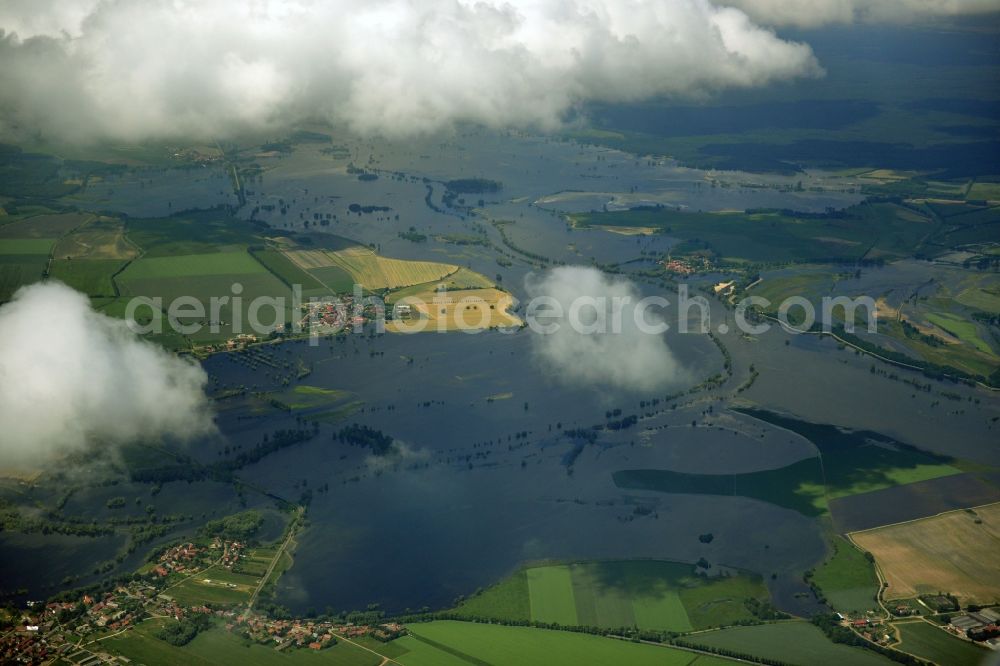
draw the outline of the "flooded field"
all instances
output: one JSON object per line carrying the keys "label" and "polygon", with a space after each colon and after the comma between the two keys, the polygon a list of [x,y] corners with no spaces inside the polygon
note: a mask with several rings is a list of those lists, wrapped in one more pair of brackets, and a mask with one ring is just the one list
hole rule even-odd
{"label": "flooded field", "polygon": [[[67,499],[67,515],[106,515],[109,498],[125,496],[123,515],[140,515],[150,503],[186,518],[116,566],[116,573],[134,568],[154,544],[192,532],[207,520],[248,507],[272,507],[275,498],[310,498],[309,525],[298,540],[292,568],[280,579],[276,601],[301,614],[309,608],[351,610],[378,604],[387,611],[444,607],[530,562],[587,558],[658,558],[743,568],[763,575],[781,609],[803,614],[819,608],[801,575],[828,554],[827,521],[759,499],[621,489],[612,480],[619,470],[658,470],[688,474],[738,475],[780,469],[817,457],[816,445],[804,436],[730,410],[751,405],[811,422],[878,432],[927,451],[986,464],[997,462],[993,442],[1000,401],[963,386],[947,386],[958,398],[939,406],[941,390],[917,393],[911,384],[871,372],[873,361],[826,338],[780,332],[746,337],[734,329],[732,312],[713,299],[709,312],[716,337],[671,331],[664,337],[678,364],[663,368],[657,389],[641,391],[604,381],[576,382],[540,368],[531,331],[365,336],[260,346],[268,363],[248,363],[241,354],[217,354],[203,362],[216,403],[219,434],[184,449],[195,461],[206,465],[283,429],[316,427],[311,440],[282,449],[239,471],[241,487],[204,481],[167,483],[151,498],[148,483],[90,488]],[[258,158],[262,174],[243,183],[248,204],[239,211],[281,229],[335,234],[377,249],[382,256],[453,263],[488,275],[519,299],[527,297],[525,278],[543,269],[525,251],[553,263],[616,265],[643,295],[677,295],[639,274],[677,241],[640,230],[571,229],[559,213],[659,204],[709,212],[769,206],[815,212],[859,202],[856,183],[816,171],[789,177],[699,171],[602,148],[521,135],[479,132],[400,147],[376,142],[346,142],[333,151],[307,142],[288,154]],[[229,174],[219,165],[151,174],[128,174],[87,188],[83,201],[138,216],[168,215],[175,210],[236,203]],[[19,572],[5,587],[56,585],[73,561],[98,562],[121,545],[59,536],[4,534],[4,569]],[[857,277],[849,292],[881,285],[879,296],[898,304],[923,268],[906,262]],[[380,457],[337,440],[337,430],[351,423],[372,427],[395,440],[394,454]],[[445,181],[474,176],[503,182],[500,192],[469,196],[466,209],[444,207]],[[634,425],[590,439],[569,433],[604,425],[612,414],[637,417]],[[851,505],[859,496],[840,498],[830,507],[839,527],[866,524]],[[23,566],[42,547],[53,569],[42,574]],[[292,382],[268,364],[277,361],[302,370]],[[799,266],[764,278],[808,276],[810,268]],[[709,288],[717,275],[696,279],[694,287]],[[390,209],[352,213],[351,204]],[[427,236],[421,243],[400,236],[409,231]],[[916,484],[879,492],[917,492]],[[498,261],[499,247],[509,248],[510,259]],[[358,168],[379,177],[359,180]],[[955,484],[960,476],[926,483]]]}

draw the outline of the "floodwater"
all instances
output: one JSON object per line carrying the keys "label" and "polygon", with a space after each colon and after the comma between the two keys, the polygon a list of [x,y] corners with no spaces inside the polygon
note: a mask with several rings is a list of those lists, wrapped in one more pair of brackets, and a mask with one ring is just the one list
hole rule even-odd
{"label": "floodwater", "polygon": [[[267,353],[312,369],[299,383],[346,392],[359,409],[338,423],[321,422],[313,440],[275,453],[238,473],[244,481],[293,501],[310,489],[309,526],[300,537],[293,566],[280,581],[277,601],[294,609],[362,609],[375,602],[390,611],[443,607],[525,564],[548,559],[653,557],[745,568],[765,577],[780,607],[803,614],[816,609],[801,576],[828,553],[824,522],[763,502],[744,498],[679,495],[616,489],[611,477],[617,470],[646,468],[695,473],[740,473],[782,467],[816,454],[813,445],[797,435],[727,410],[729,406],[752,404],[816,422],[877,431],[928,450],[995,464],[993,416],[1000,415],[1000,399],[961,386],[947,388],[973,400],[952,415],[930,407],[935,397],[869,372],[871,361],[814,336],[794,336],[778,331],[752,337],[738,335],[729,312],[712,302],[712,328],[725,321],[733,330],[718,336],[732,356],[732,377],[720,388],[686,393],[709,376],[723,372],[724,357],[707,335],[670,333],[666,337],[680,368],[664,368],[662,387],[643,393],[597,383],[570,383],[536,363],[530,331],[346,337],[346,341],[295,342],[267,347]],[[377,248],[387,256],[455,262],[494,277],[521,299],[525,277],[537,269],[520,259],[501,267],[493,249],[434,240],[435,234],[485,234],[498,246],[501,240],[488,219],[508,220],[505,230],[517,245],[559,261],[586,265],[628,262],[671,247],[672,238],[569,229],[556,212],[656,202],[704,211],[773,206],[813,211],[853,204],[860,196],[821,173],[797,178],[701,172],[610,150],[530,136],[477,132],[400,147],[376,142],[350,142],[335,156],[303,143],[289,156],[261,159],[262,176],[247,183],[248,210],[275,204],[257,215],[274,226],[302,230],[315,213],[337,216],[325,230]],[[101,207],[141,215],[165,215],[175,209],[234,202],[227,175],[217,167],[172,172],[152,184],[127,174],[85,194]],[[84,492],[67,502],[67,513],[100,514],[109,496],[137,497],[192,518],[166,538],[189,533],[210,517],[272,503],[265,496],[211,483],[165,484],[160,496],[147,500],[149,487],[132,484]],[[218,402],[219,437],[192,445],[187,453],[204,462],[220,459],[226,446],[251,446],[276,429],[296,427],[329,410],[321,406],[289,414],[250,397]],[[116,549],[96,539],[83,545],[59,537],[3,534],[4,571],[18,570],[11,584],[43,585],[78,561],[88,565]],[[218,354],[203,363],[215,391],[244,386],[250,392],[289,391],[267,366],[254,369]],[[442,180],[482,176],[504,182],[503,191],[485,196],[478,215],[433,210],[441,207]],[[397,454],[379,460],[334,439],[335,430],[352,421],[378,429],[397,440]],[[593,444],[572,440],[562,430],[600,425],[614,408],[644,417],[631,430],[601,433]],[[24,565],[43,545],[51,571],[41,575]],[[347,164],[379,170],[380,178],[364,182],[347,173]],[[349,215],[349,204],[390,206],[390,212]],[[415,244],[398,236],[411,227],[433,238]],[[760,373],[751,387],[738,393],[752,366]],[[662,287],[639,283],[643,294],[664,292]],[[709,545],[696,538],[707,531],[716,536]],[[788,189],[803,179],[805,192]],[[141,560],[138,552],[120,570]]]}

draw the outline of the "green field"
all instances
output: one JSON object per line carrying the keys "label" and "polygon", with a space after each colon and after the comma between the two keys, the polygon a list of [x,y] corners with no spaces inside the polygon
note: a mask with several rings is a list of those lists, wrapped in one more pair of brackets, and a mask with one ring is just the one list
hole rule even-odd
{"label": "green field", "polygon": [[786,263],[855,260],[863,258],[910,256],[938,226],[931,217],[902,206],[885,203],[864,203],[850,208],[843,215],[811,217],[775,211],[709,213],[681,211],[670,208],[640,208],[623,211],[577,214],[570,216],[574,226],[642,227],[659,229],[663,233],[685,240],[684,248],[690,250],[706,249],[724,260]]}
{"label": "green field", "polygon": [[[254,261],[254,273],[238,273],[191,275],[180,277],[139,277],[146,269],[136,268],[144,259],[133,263],[116,278],[122,295],[126,299],[133,297],[161,298],[164,310],[174,301],[183,297],[194,297],[204,308],[205,316],[200,318],[181,318],[182,324],[201,323],[201,330],[187,337],[196,342],[216,342],[232,337],[236,332],[255,333],[249,324],[250,306],[256,297],[284,298],[277,316],[277,323],[287,323],[292,317],[291,291],[275,277]],[[259,309],[257,317],[262,325],[269,326],[275,323],[275,311],[269,304]],[[211,301],[212,297],[219,298],[219,333],[211,333]],[[239,318],[241,323],[240,330],[234,325],[233,290],[236,283],[241,285]],[[137,311],[137,317],[149,316],[149,308],[144,306]],[[164,330],[169,329],[165,315],[163,320]]]}
{"label": "green field", "polygon": [[172,257],[210,253],[244,248],[263,241],[257,233],[264,231],[264,227],[236,219],[225,212],[212,210],[187,213],[173,217],[128,219],[126,229],[129,240],[141,248],[145,258]]}
{"label": "green field", "polygon": [[893,320],[882,320],[879,325],[879,333],[903,342],[908,348],[925,361],[943,368],[949,367],[974,377],[989,378],[998,368],[996,356],[984,354],[971,345],[963,344],[930,344],[924,340],[915,338],[897,322]]}
{"label": "green field", "polygon": [[101,647],[122,655],[135,662],[152,665],[167,664],[181,664],[194,666],[213,665],[227,665],[237,662],[246,666],[260,666],[308,664],[328,664],[332,666],[375,666],[382,661],[379,657],[360,648],[342,642],[319,652],[303,649],[290,650],[279,652],[268,646],[251,643],[220,627],[216,627],[201,633],[188,644],[182,647],[176,647],[155,638],[153,634],[164,620],[148,620],[127,633],[101,641]]}
{"label": "green field", "polygon": [[552,566],[527,569],[527,576],[531,614],[532,619],[537,621],[572,626],[580,624],[578,620],[572,572],[569,565]]}
{"label": "green field", "polygon": [[628,664],[632,666],[720,666],[734,662],[665,647],[638,644],[586,634],[541,629],[450,621],[435,622],[407,625],[412,636],[397,641],[412,651],[394,658],[404,666],[446,666],[462,664],[491,664],[497,666],[561,666]]}
{"label": "green field", "polygon": [[426,283],[402,288],[394,291],[386,297],[387,304],[392,304],[405,297],[420,295],[431,289],[438,289],[443,288],[447,291],[456,291],[472,289],[481,289],[494,287],[495,283],[483,275],[465,268],[460,268],[442,280],[430,284]]}
{"label": "green field", "polygon": [[469,598],[459,605],[456,611],[470,618],[503,619],[527,621],[531,619],[531,608],[526,570],[521,570],[510,576],[505,578],[498,583]]}
{"label": "green field", "polygon": [[[766,309],[777,312],[777,306],[785,299],[792,296],[801,296],[814,303],[820,303],[822,297],[830,294],[832,288],[836,281],[836,275],[829,271],[818,272],[798,273],[791,275],[783,275],[776,271],[774,275],[768,273],[761,282],[748,291],[752,295],[768,299],[773,304]],[[788,314],[791,320],[792,312]]]}
{"label": "green field", "polygon": [[952,313],[927,313],[926,318],[939,327],[982,352],[992,356],[996,356],[989,344],[981,338],[974,323]]}
{"label": "green field", "polygon": [[55,239],[49,238],[0,238],[0,255],[48,255],[55,243]]}
{"label": "green field", "polygon": [[971,187],[967,195],[967,199],[972,200],[989,200],[991,201],[1000,200],[1000,183],[984,182],[976,182]]}
{"label": "green field", "polygon": [[228,251],[200,254],[193,254],[164,257],[141,258],[133,262],[126,272],[129,280],[173,279],[187,277],[247,274],[262,274],[267,270],[246,251]]}
{"label": "green field", "polygon": [[0,303],[10,300],[13,294],[21,287],[41,280],[47,267],[50,252],[55,242],[55,238],[32,236],[27,226],[29,221],[51,217],[43,216],[38,218],[31,218],[27,221],[0,227],[4,232],[0,237]]}
{"label": "green field", "polygon": [[768,592],[759,578],[743,574],[711,578],[696,575],[694,565],[652,560],[626,560],[589,562],[533,567],[520,571],[461,604],[453,612],[474,619],[529,620],[566,626],[590,626],[612,628],[630,628],[682,632],[729,624],[755,618],[746,605],[747,598],[768,601]]}
{"label": "green field", "polygon": [[692,635],[684,638],[685,642],[702,646],[720,648],[771,659],[800,666],[888,666],[894,662],[871,651],[834,643],[827,639],[820,629],[805,621],[789,621],[778,623],[741,627],[736,627]]}
{"label": "green field", "polygon": [[455,655],[448,646],[410,635],[397,639],[390,644],[403,653],[394,657],[396,661],[404,666],[467,666],[472,663],[478,666],[486,662],[477,659],[475,660],[467,655]]}
{"label": "green field", "polygon": [[299,285],[302,290],[303,298],[331,295],[329,290],[314,277],[294,264],[281,252],[277,250],[262,250],[252,252],[252,256],[287,286]]}
{"label": "green field", "polygon": [[276,549],[272,548],[256,548],[248,553],[246,557],[242,558],[237,566],[239,572],[247,575],[259,577],[265,574],[270,563],[274,556]]}
{"label": "green field", "polygon": [[246,571],[242,573],[232,571],[220,565],[215,565],[188,578],[182,582],[164,591],[165,595],[173,598],[183,605],[232,605],[246,602],[261,578]]}
{"label": "green field", "polygon": [[967,281],[967,286],[958,293],[955,298],[961,304],[986,312],[1000,312],[1000,287],[993,278],[980,278]]}
{"label": "green field", "polygon": [[[42,213],[23,217],[16,221],[0,226],[0,238],[9,239],[38,239],[55,242],[54,240],[80,226],[93,216],[88,213],[68,213],[46,214]],[[39,208],[37,212],[41,212],[45,209]]]}
{"label": "green field", "polygon": [[821,590],[829,603],[835,610],[847,613],[852,613],[877,608],[875,598],[878,588],[878,582],[873,565],[860,550],[841,536],[833,536],[833,554],[829,559],[815,569],[813,581]]}
{"label": "green field", "polygon": [[313,276],[330,290],[336,293],[352,293],[353,287],[356,281],[354,277],[344,269],[338,266],[328,266],[310,270],[309,274]]}
{"label": "green field", "polygon": [[112,297],[116,295],[112,277],[126,264],[122,260],[96,260],[74,259],[72,260],[54,260],[50,267],[50,276],[91,297]]}
{"label": "green field", "polygon": [[699,494],[749,497],[795,510],[807,516],[818,516],[826,513],[827,508],[819,459],[810,458],[779,469],[740,474],[695,474],[653,469],[621,470],[613,473],[614,484],[619,488],[644,490],[680,494]]}
{"label": "green field", "polygon": [[13,294],[21,287],[38,281],[42,279],[48,260],[48,256],[39,254],[32,255],[24,254],[16,254],[14,255],[0,255],[0,303],[10,300]]}
{"label": "green field", "polygon": [[735,409],[740,412],[797,433],[811,441],[821,454],[822,469],[818,458],[807,459],[779,469],[742,474],[692,474],[653,469],[621,470],[613,473],[614,482],[620,488],[649,490],[668,493],[701,494],[750,497],[793,509],[811,517],[826,513],[826,500],[961,473],[953,459],[917,449],[872,432],[842,430],[832,425],[809,423],[762,410]]}
{"label": "green field", "polygon": [[268,394],[274,406],[280,406],[289,410],[301,410],[328,407],[332,410],[345,406],[345,402],[356,399],[357,395],[349,391],[325,388],[306,385],[299,385],[289,390]]}
{"label": "green field", "polygon": [[984,648],[950,635],[944,630],[923,621],[901,622],[894,625],[900,631],[901,641],[897,648],[919,657],[950,666],[979,666],[991,652]]}
{"label": "green field", "polygon": [[356,247],[327,254],[334,266],[338,266],[348,272],[356,282],[371,290],[393,289],[436,281],[456,271],[459,266],[427,261],[411,261],[382,257],[365,248]]}

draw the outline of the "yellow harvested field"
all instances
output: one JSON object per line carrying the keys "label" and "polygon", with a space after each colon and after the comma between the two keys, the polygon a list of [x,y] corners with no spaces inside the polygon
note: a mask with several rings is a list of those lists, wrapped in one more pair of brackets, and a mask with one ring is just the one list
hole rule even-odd
{"label": "yellow harvested field", "polygon": [[995,556],[1000,550],[1000,502],[970,511],[958,510],[923,519],[849,534],[851,539],[860,547],[873,554],[889,585],[884,592],[887,600],[907,598],[922,594],[953,593],[963,605],[970,602],[989,603],[1000,601],[1000,560]]}
{"label": "yellow harvested field", "polygon": [[335,265],[333,261],[324,250],[286,250],[284,253],[293,263],[304,270],[308,270],[314,268],[321,268]]}
{"label": "yellow harvested field", "polygon": [[410,305],[413,314],[409,317],[386,322],[386,330],[390,332],[410,333],[428,331],[480,330],[495,327],[510,327],[522,325],[521,319],[507,311],[513,306],[513,298],[509,293],[493,288],[455,291],[439,293],[432,289],[410,295],[397,301],[401,306]]}
{"label": "yellow harvested field", "polygon": [[345,270],[358,283],[370,290],[395,289],[439,280],[457,271],[459,266],[435,262],[393,259],[380,256],[368,248],[357,246],[345,249],[333,251],[321,250],[286,250],[285,254],[296,265],[306,270],[335,266]]}
{"label": "yellow harvested field", "polygon": [[139,253],[137,248],[125,237],[122,222],[111,218],[99,218],[62,237],[57,243],[52,254],[55,259],[121,260],[135,259]]}
{"label": "yellow harvested field", "polygon": [[414,286],[399,289],[394,291],[386,297],[386,302],[390,305],[405,297],[414,296],[426,299],[428,294],[442,290],[451,291],[477,289],[489,289],[495,287],[495,283],[485,276],[481,274],[466,268],[460,268],[439,281],[431,283],[421,283]]}

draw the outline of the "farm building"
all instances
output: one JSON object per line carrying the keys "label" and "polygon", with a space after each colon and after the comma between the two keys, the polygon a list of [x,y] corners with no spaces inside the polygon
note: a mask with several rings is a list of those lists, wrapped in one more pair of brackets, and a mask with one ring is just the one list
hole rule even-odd
{"label": "farm building", "polygon": [[969,615],[958,615],[951,618],[951,625],[963,633],[984,626],[984,623]]}
{"label": "farm building", "polygon": [[994,609],[983,609],[978,612],[973,614],[974,617],[981,617],[990,623],[996,623],[1000,622],[1000,612]]}

